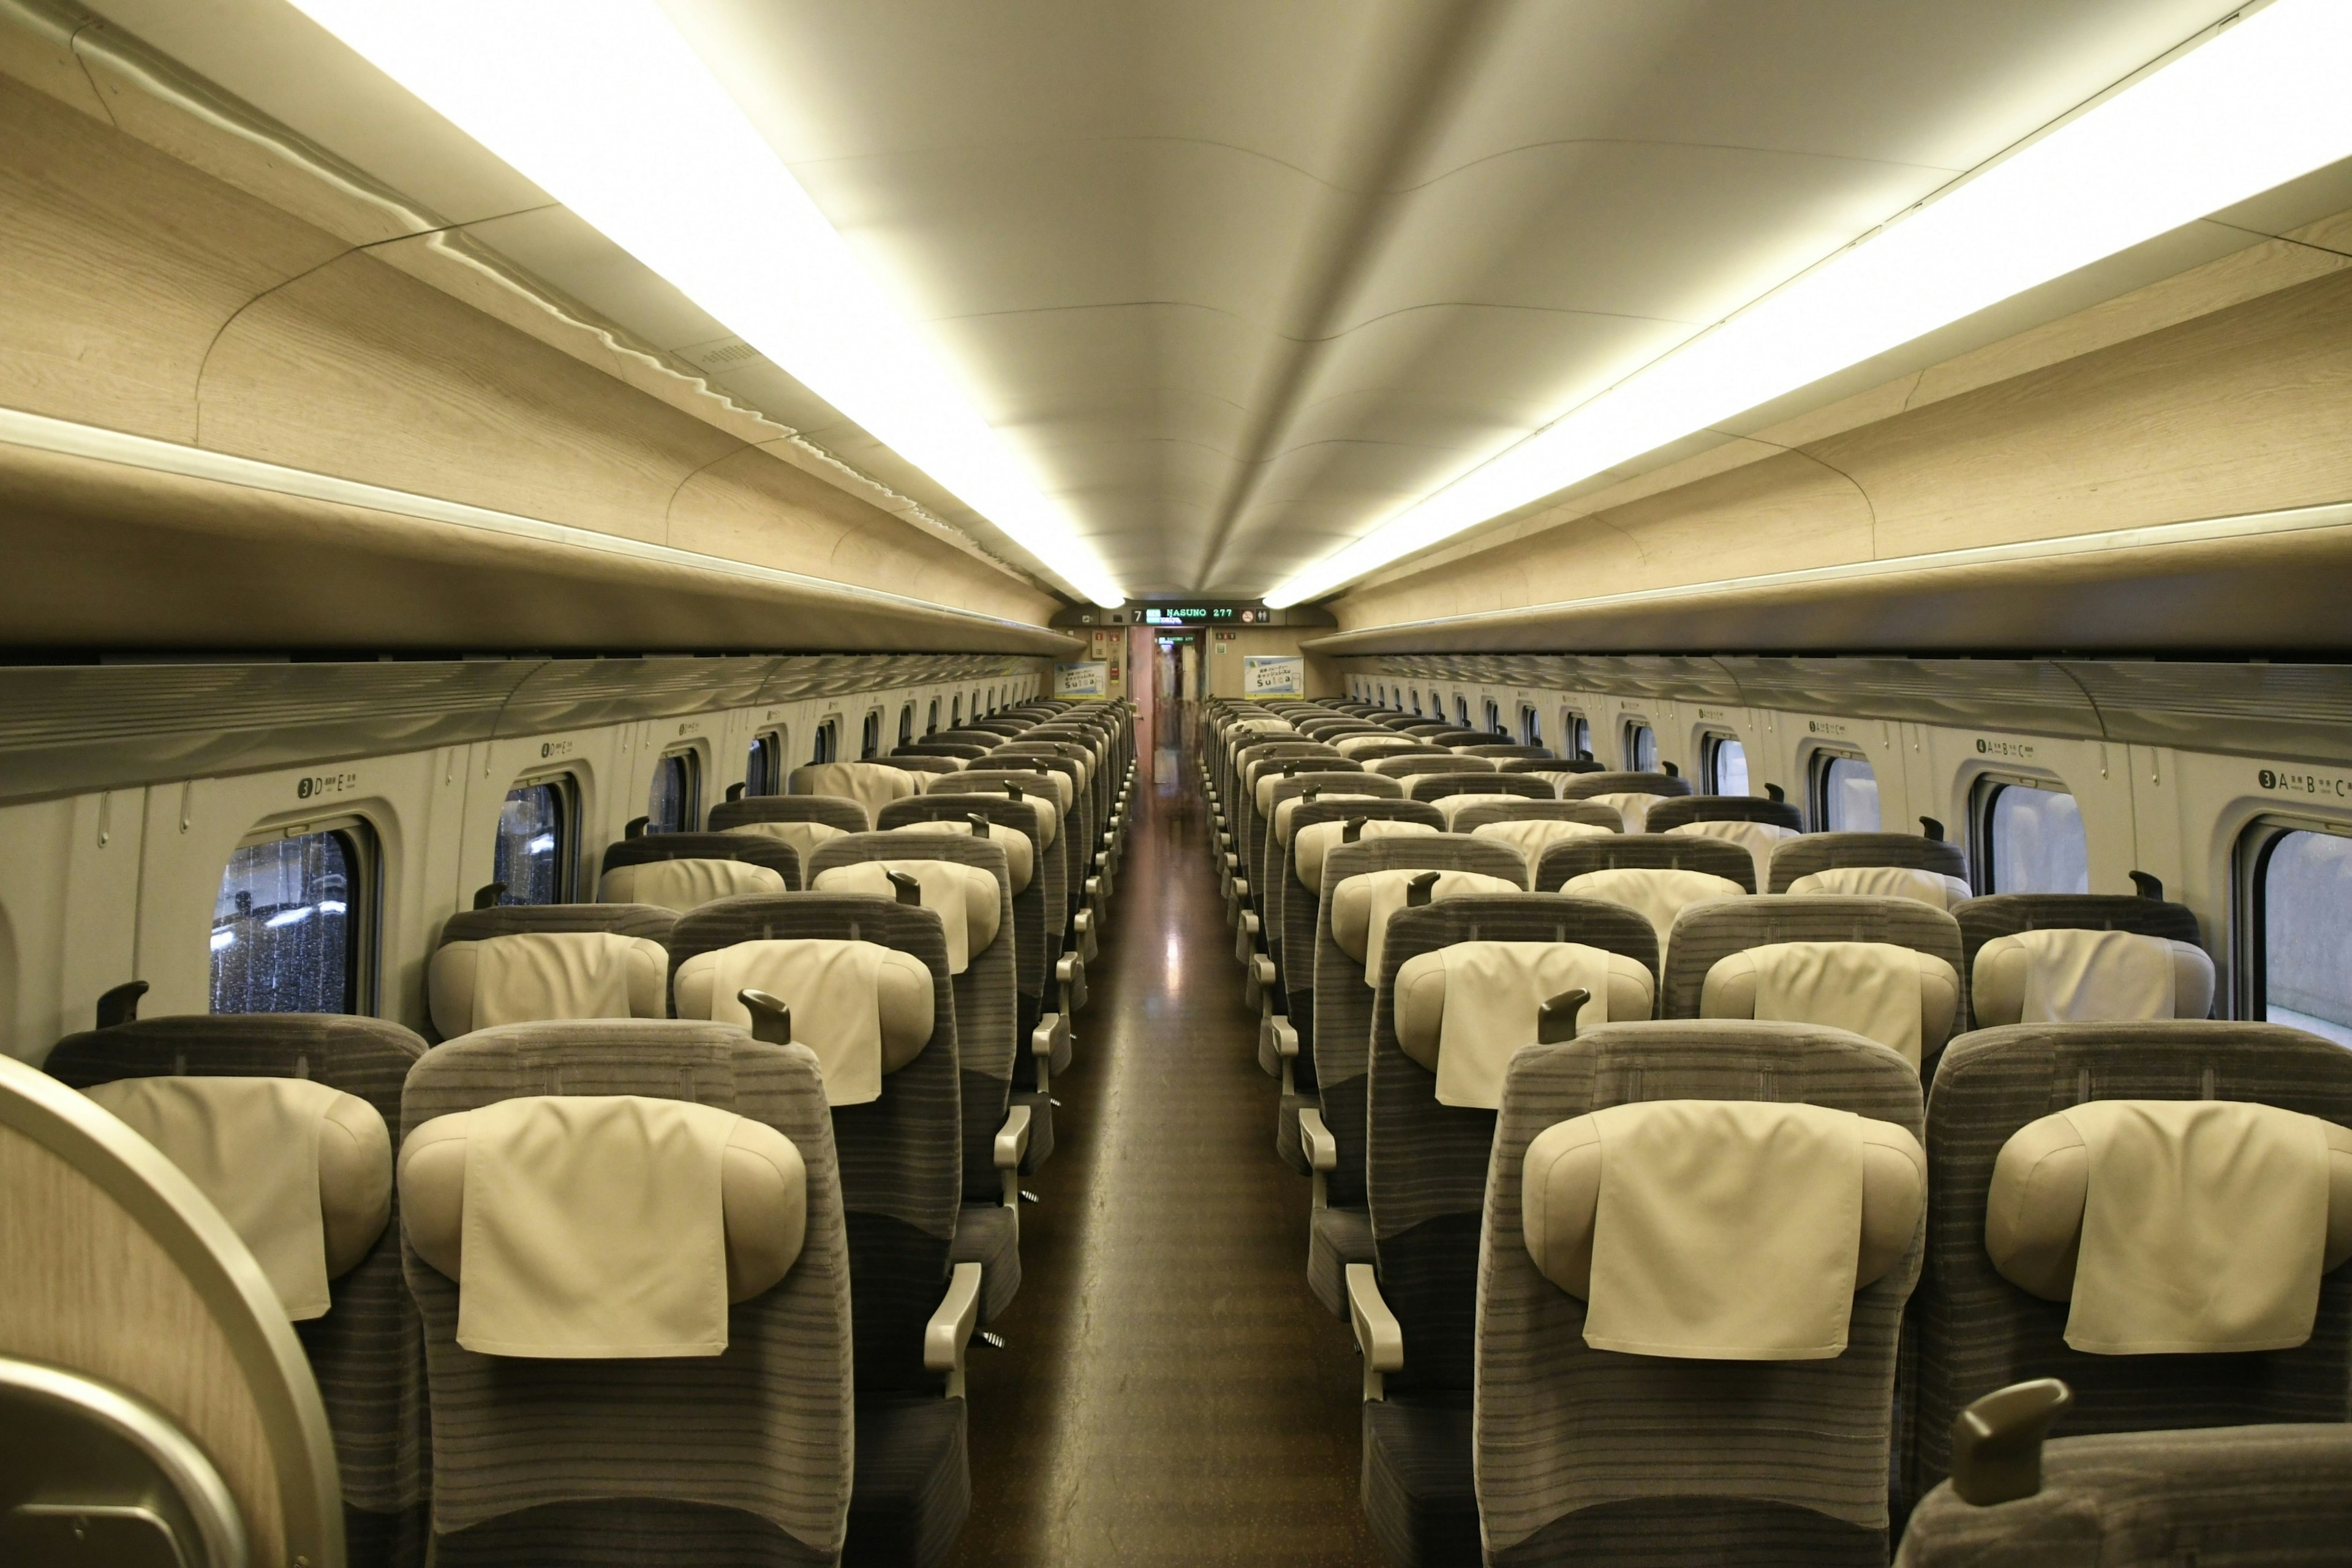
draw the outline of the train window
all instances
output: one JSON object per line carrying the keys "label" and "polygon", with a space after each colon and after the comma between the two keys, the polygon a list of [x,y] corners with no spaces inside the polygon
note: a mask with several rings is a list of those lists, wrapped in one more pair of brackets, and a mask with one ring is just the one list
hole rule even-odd
{"label": "train window", "polygon": [[777,730],[761,732],[751,742],[747,758],[744,793],[748,795],[771,795],[782,793],[784,764],[787,743],[784,731]]}
{"label": "train window", "polygon": [[1593,755],[1591,723],[1583,714],[1574,710],[1563,708],[1561,711],[1561,734],[1565,758],[1571,760]]}
{"label": "train window", "polygon": [[1540,747],[1542,743],[1538,710],[1531,705],[1522,704],[1520,710],[1521,743],[1533,747]]}
{"label": "train window", "polygon": [[925,731],[926,735],[938,731],[939,727],[939,715],[940,706],[938,699],[932,699],[929,701]]}
{"label": "train window", "polygon": [[878,755],[880,750],[881,715],[879,709],[866,715],[861,727],[861,760],[870,760]]}
{"label": "train window", "polygon": [[1486,727],[1488,732],[1507,739],[1508,732],[1503,722],[1498,703],[1491,699],[1485,700]]}
{"label": "train window", "polygon": [[1658,772],[1658,749],[1654,730],[1648,723],[1636,721],[1626,723],[1623,738],[1623,752],[1626,768],[1637,772]]}
{"label": "train window", "polygon": [[355,820],[322,830],[250,840],[233,852],[219,888],[211,931],[211,1010],[215,1013],[352,1013],[363,1008],[362,937],[368,923],[364,900],[372,840],[365,825]]}
{"label": "train window", "polygon": [[1812,763],[1813,817],[1818,829],[1825,831],[1877,831],[1881,825],[1878,788],[1871,764],[1858,754],[1822,751],[1815,753]]}
{"label": "train window", "polygon": [[1978,885],[1986,893],[2089,893],[2090,888],[2086,838],[2079,805],[2072,795],[2036,781],[1991,779],[1979,784],[1976,801]]}
{"label": "train window", "polygon": [[1748,763],[1743,743],[1734,737],[1724,734],[1709,734],[1703,741],[1703,765],[1706,793],[1717,795],[1746,796],[1751,793]]}
{"label": "train window", "polygon": [[668,752],[656,762],[649,791],[646,814],[648,832],[692,832],[698,822],[698,758],[691,750]]}
{"label": "train window", "polygon": [[1454,708],[1457,725],[1465,730],[1470,728],[1471,722],[1469,710],[1466,698],[1458,693],[1454,696]]}
{"label": "train window", "polygon": [[540,905],[563,902],[567,899],[572,841],[571,784],[569,778],[519,784],[505,796],[494,847],[492,878],[506,886],[499,902],[511,905]]}
{"label": "train window", "polygon": [[914,738],[914,706],[910,701],[902,707],[898,728],[898,745],[902,746],[911,743]]}
{"label": "train window", "polygon": [[2273,823],[2260,823],[2249,837],[2252,872],[2246,904],[2250,952],[2243,966],[2251,988],[2251,1016],[2301,1028],[2352,1047],[2352,837]]}
{"label": "train window", "polygon": [[814,738],[811,758],[812,763],[822,763],[835,760],[838,749],[838,719],[828,719],[817,727]]}

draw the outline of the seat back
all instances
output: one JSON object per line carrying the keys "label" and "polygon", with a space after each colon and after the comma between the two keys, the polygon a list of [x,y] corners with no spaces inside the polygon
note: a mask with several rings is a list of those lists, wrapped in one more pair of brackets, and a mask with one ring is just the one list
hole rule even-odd
{"label": "seat back", "polygon": [[[1722,985],[1718,967],[1725,960],[1748,950],[1789,943],[1872,943],[1907,949],[1949,966],[1955,991],[1959,953],[1958,926],[1949,915],[1912,900],[1894,899],[1763,896],[1696,905],[1682,911],[1664,956],[1661,1016],[1688,1020],[1706,1016],[1710,976]],[[1917,1068],[1925,1075],[1950,1037],[1954,1016],[1948,1000],[1928,984],[1922,1004],[1940,1010],[1940,1036],[1922,1037]]]}
{"label": "seat back", "polygon": [[991,747],[977,742],[945,741],[939,738],[939,732],[934,732],[932,736],[895,748],[893,755],[911,758],[934,757],[961,762],[970,761],[985,755]]}
{"label": "seat back", "polygon": [[1664,798],[1650,808],[1645,822],[1647,832],[1663,833],[1695,823],[1717,821],[1746,821],[1762,823],[1801,832],[1801,815],[1793,804],[1748,796],[1689,795]]}
{"label": "seat back", "polygon": [[1037,850],[1035,864],[1038,879],[1043,883],[1042,908],[1045,920],[1044,968],[1048,972],[1065,947],[1072,918],[1083,895],[1084,861],[1055,799],[1041,787],[1037,775],[969,769],[963,773],[938,780],[932,794],[954,802],[1000,800],[1023,813],[1022,820],[1031,833]]}
{"label": "seat back", "polygon": [[1499,763],[1507,760],[1539,760],[1551,758],[1552,753],[1545,747],[1490,742],[1453,747],[1460,754],[1486,757]]}
{"label": "seat back", "polygon": [[1611,837],[1574,841],[1547,850],[1538,868],[1537,890],[1556,891],[1574,878],[1598,871],[1624,868],[1691,870],[1727,879],[1751,892],[1755,888],[1753,858],[1738,846],[1713,840],[1664,835],[1623,833]]}
{"label": "seat back", "polygon": [[969,829],[969,818],[976,815],[990,824],[991,833],[1019,834],[1029,846],[1032,871],[1028,885],[1012,896],[1015,985],[1021,1008],[1020,1027],[1024,1039],[1035,1022],[1039,1000],[1049,988],[1049,974],[1059,946],[1049,946],[1047,910],[1060,908],[1064,900],[1058,846],[1050,853],[1042,847],[1042,833],[1034,806],[995,795],[952,794],[894,803],[881,812],[879,831],[895,832],[932,821]]}
{"label": "seat back", "polygon": [[[604,902],[654,904],[681,912],[709,900],[749,892],[789,891],[801,887],[801,856],[792,844],[761,836],[722,830],[699,833],[668,833],[622,839],[606,847],[601,867],[599,896]],[[676,868],[674,876],[664,867],[666,862],[700,862],[698,866]]]}
{"label": "seat back", "polygon": [[1808,834],[1778,846],[1771,858],[1769,893],[1785,893],[1799,878],[1836,868],[1869,867],[1905,867],[1967,881],[1966,858],[1959,846],[1915,835],[1876,832],[1828,832]]}
{"label": "seat back", "polygon": [[1534,802],[1555,799],[1548,783],[1525,775],[1506,775],[1490,771],[1455,772],[1422,773],[1412,777],[1406,786],[1411,798],[1433,803],[1456,796],[1512,796]]}
{"label": "seat back", "polygon": [[1291,808],[1288,818],[1290,838],[1281,856],[1280,874],[1268,877],[1276,900],[1264,923],[1269,931],[1278,931],[1281,963],[1277,971],[1286,1010],[1302,1047],[1297,1067],[1306,1075],[1300,1087],[1312,1087],[1313,994],[1321,883],[1307,884],[1298,869],[1298,835],[1307,828],[1359,818],[1372,821],[1408,822],[1441,829],[1444,822],[1433,807],[1399,798],[1361,801],[1302,801]]}
{"label": "seat back", "polygon": [[1844,1110],[1920,1135],[1923,1117],[1917,1077],[1884,1049],[1842,1032],[1795,1024],[1689,1023],[1602,1025],[1568,1043],[1521,1051],[1507,1079],[1486,1195],[1476,1328],[1479,1393],[1474,1421],[1479,1508],[1492,1563],[1640,1562],[1879,1568],[1888,1555],[1887,1476],[1898,1328],[1921,1263],[1918,1230],[1893,1268],[1853,1296],[1844,1352],[1830,1358],[1743,1363],[1601,1351],[1584,1342],[1589,1303],[1548,1279],[1529,1252],[1522,1196],[1529,1146],[1551,1126],[1620,1105],[1666,1100],[1771,1100]]}
{"label": "seat back", "polygon": [[851,1253],[843,1231],[843,1188],[817,1061],[805,1046],[762,1045],[736,1026],[708,1023],[574,1021],[503,1026],[433,1052],[410,1076],[401,1103],[403,1141],[433,1120],[531,1096],[634,1096],[717,1109],[772,1130],[789,1140],[805,1169],[805,1233],[797,1257],[778,1284],[728,1309],[726,1353],[600,1361],[483,1355],[459,1345],[461,1287],[404,1242],[405,1273],[420,1313],[434,1407],[434,1523],[438,1561],[448,1563],[587,1559],[646,1563],[759,1554],[765,1561],[826,1561],[842,1542],[851,1483]]}
{"label": "seat back", "polygon": [[[1623,956],[1638,963],[1654,989],[1657,947],[1648,923],[1629,910],[1559,894],[1530,894],[1449,900],[1399,913],[1389,925],[1384,982],[1377,991],[1368,1058],[1367,1189],[1381,1292],[1402,1325],[1409,1353],[1404,1372],[1388,1384],[1391,1392],[1466,1395],[1472,1391],[1479,1234],[1496,1111],[1440,1103],[1438,1074],[1403,1047],[1398,1026],[1398,976],[1417,958],[1465,942],[1577,943]],[[1530,1006],[1524,1038],[1503,1044],[1532,1045],[1537,1040],[1537,1019]]]}
{"label": "seat back", "polygon": [[1452,814],[1450,830],[1467,834],[1490,824],[1512,822],[1559,822],[1580,823],[1600,827],[1614,834],[1622,832],[1622,817],[1610,808],[1581,801],[1569,801],[1517,794],[1507,796],[1498,795],[1456,805]]}
{"label": "seat back", "polygon": [[934,775],[960,771],[964,759],[954,755],[912,753],[902,748],[887,756],[875,759],[877,764],[899,768],[903,771],[926,775]]}
{"label": "seat back", "polygon": [[1605,772],[1603,765],[1588,758],[1534,758],[1519,757],[1502,759],[1497,762],[1497,771],[1507,773],[1524,773],[1542,774],[1589,774]]}
{"label": "seat back", "polygon": [[672,983],[687,960],[744,942],[772,940],[858,941],[875,943],[916,957],[932,975],[934,994],[931,1038],[911,1061],[885,1076],[878,1099],[832,1109],[834,1141],[840,1171],[853,1290],[856,1375],[859,1391],[932,1392],[938,1380],[923,1369],[923,1328],[948,1279],[949,1253],[962,1190],[960,1080],[952,993],[944,931],[938,913],[873,896],[811,893],[726,900],[680,919],[671,939]]}
{"label": "seat back", "polygon": [[1962,937],[1961,986],[1964,1015],[1973,1021],[1973,989],[1976,958],[1988,942],[2030,931],[2058,929],[2121,931],[2202,946],[2202,933],[2195,913],[2185,905],[2130,895],[1995,894],[1965,900],[1954,911]]}
{"label": "seat back", "polygon": [[2313,1036],[2277,1025],[2185,1021],[2023,1025],[1976,1032],[1953,1043],[1937,1071],[1927,1142],[1929,1163],[1929,1266],[1914,1315],[1917,1361],[1907,1496],[1920,1498],[1950,1470],[1952,1421],[1971,1402],[2000,1388],[2037,1377],[2062,1377],[2074,1391],[2074,1405],[2053,1429],[2066,1436],[2261,1423],[2343,1421],[2352,1386],[2352,1268],[2324,1276],[2311,1339],[2294,1349],[2226,1354],[2100,1355],[2077,1352],[2064,1342],[2070,1303],[2039,1299],[2000,1275],[1986,1247],[1987,1206],[2000,1149],[2026,1124],[2080,1104],[2116,1100],[2251,1101],[2352,1127],[2352,1052]]}
{"label": "seat back", "polygon": [[878,762],[856,761],[807,764],[793,770],[787,782],[790,795],[844,798],[856,802],[866,814],[866,826],[870,826],[874,814],[889,802],[922,793],[927,776]]}
{"label": "seat back", "polygon": [[[587,978],[566,966],[540,964],[541,984],[532,984],[529,973],[509,976],[516,983],[503,998],[487,995],[480,963],[490,944],[513,937],[603,936],[622,940],[590,956],[597,969],[608,963],[621,969],[626,1010],[610,1016],[667,1017],[667,955],[663,946],[676,921],[676,911],[646,904],[552,904],[549,905],[498,905],[454,913],[445,923],[427,967],[427,1013],[438,1039],[448,1040],[475,1028],[478,1017],[499,1022],[592,1016]],[[608,999],[610,987],[592,988]],[[554,1002],[543,1012],[530,1009]]]}

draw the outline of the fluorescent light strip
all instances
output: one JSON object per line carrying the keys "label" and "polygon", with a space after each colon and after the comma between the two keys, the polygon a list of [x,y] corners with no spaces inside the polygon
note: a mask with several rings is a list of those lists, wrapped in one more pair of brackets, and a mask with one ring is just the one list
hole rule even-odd
{"label": "fluorescent light strip", "polygon": [[1097,555],[969,400],[930,346],[896,310],[786,167],[652,0],[293,0],[298,7],[1000,529],[1097,604],[1116,606],[1125,599]]}
{"label": "fluorescent light strip", "polygon": [[2352,155],[2352,5],[2344,0],[2275,0],[2165,67],[1782,287],[1475,468],[1265,596],[1276,607],[1319,595],[1400,558],[1871,358],[2040,285]]}

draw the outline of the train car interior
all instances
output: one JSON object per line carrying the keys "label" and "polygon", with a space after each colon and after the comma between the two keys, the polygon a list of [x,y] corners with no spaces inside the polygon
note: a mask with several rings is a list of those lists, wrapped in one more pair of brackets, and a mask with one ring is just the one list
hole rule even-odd
{"label": "train car interior", "polygon": [[9,1568],[2303,1568],[2352,1559],[2352,2],[2316,0],[0,0],[0,1563]]}

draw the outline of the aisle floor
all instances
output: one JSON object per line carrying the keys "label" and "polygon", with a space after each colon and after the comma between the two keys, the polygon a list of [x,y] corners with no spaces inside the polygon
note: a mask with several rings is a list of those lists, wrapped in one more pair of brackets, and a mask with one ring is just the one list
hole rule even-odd
{"label": "aisle floor", "polygon": [[1056,1154],[1030,1184],[1045,1201],[1023,1210],[1023,1289],[998,1326],[1011,1342],[1003,1353],[975,1348],[971,1371],[973,1509],[950,1565],[1377,1563],[1358,1505],[1360,1372],[1348,1329],[1316,1302],[1304,1279],[1309,1184],[1277,1160],[1272,1145],[1275,1086],[1255,1063],[1255,1014],[1244,1008],[1232,935],[1203,848],[1200,797],[1164,752],[1156,789],[1139,786],[1111,924],[1088,977],[1091,1004],[1078,1017],[1078,1058],[1057,1088]]}

